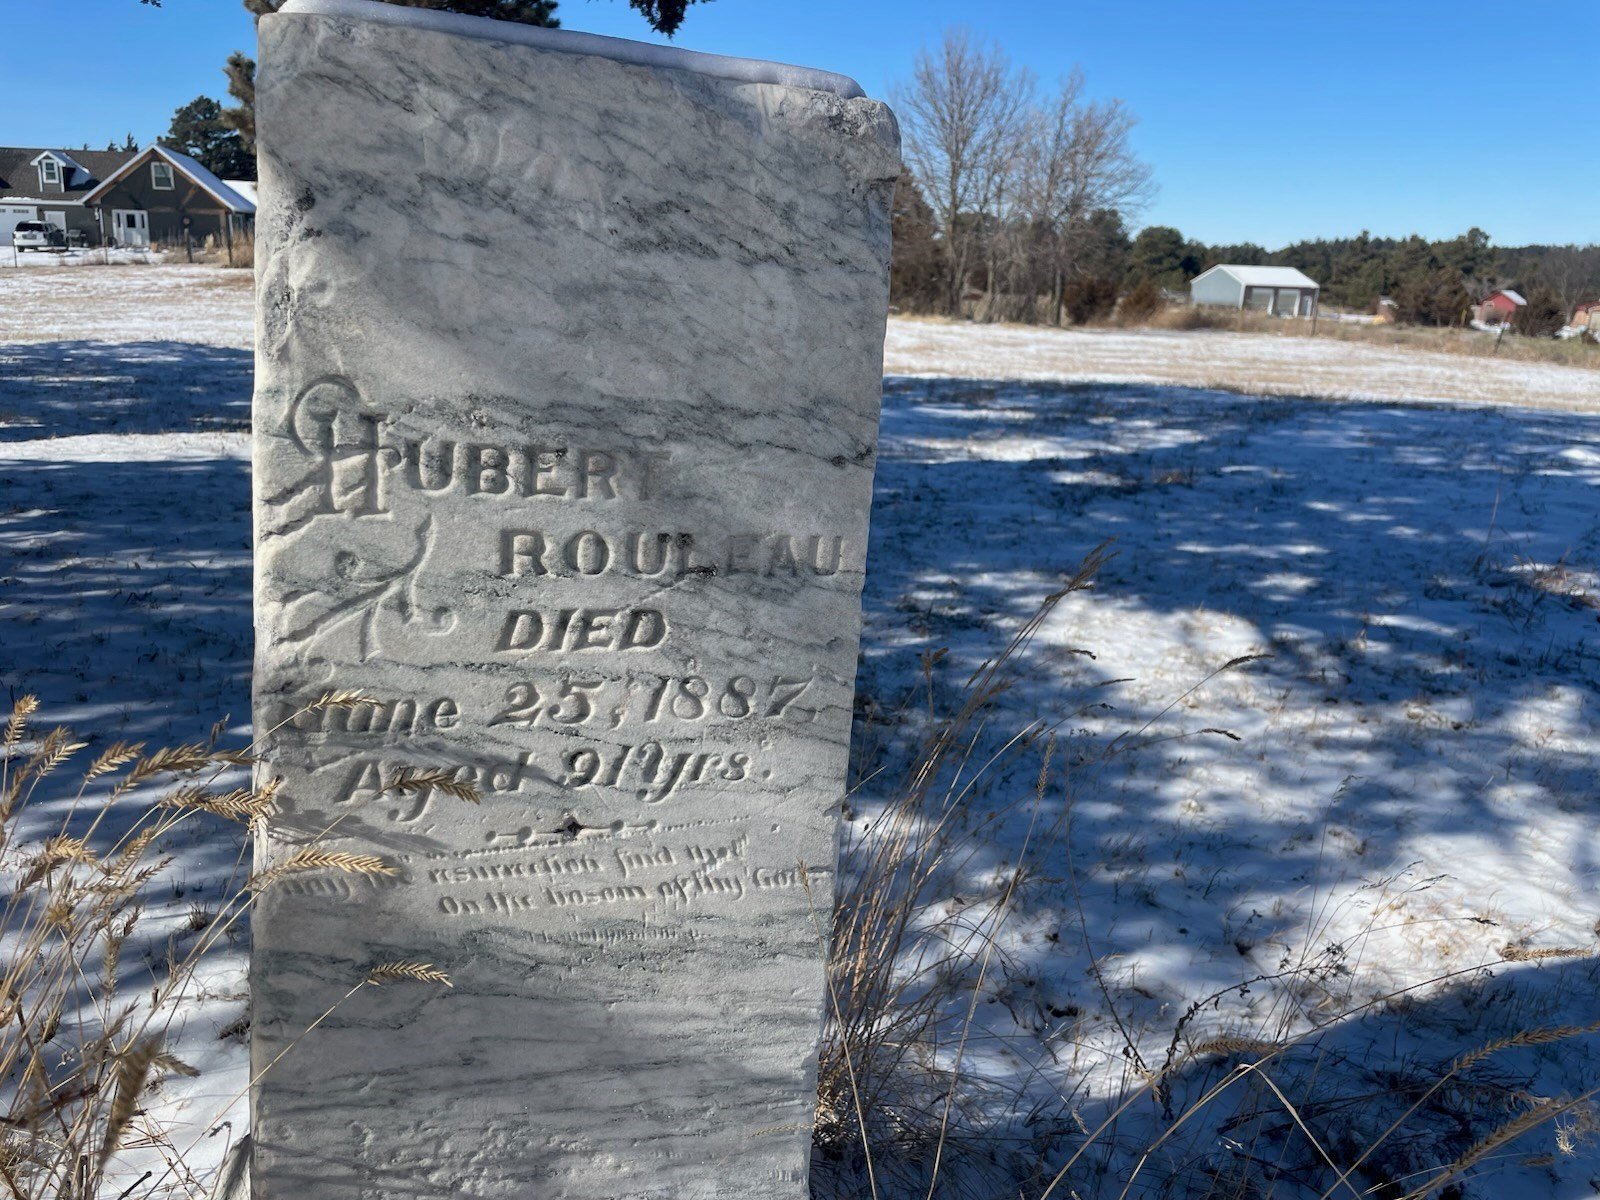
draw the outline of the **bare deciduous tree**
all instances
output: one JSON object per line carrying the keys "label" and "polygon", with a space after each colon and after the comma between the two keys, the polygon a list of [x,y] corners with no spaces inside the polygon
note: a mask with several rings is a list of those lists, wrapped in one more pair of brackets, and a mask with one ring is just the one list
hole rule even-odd
{"label": "bare deciduous tree", "polygon": [[977,44],[966,30],[948,30],[938,50],[919,52],[909,85],[895,90],[895,105],[901,121],[907,160],[920,182],[938,223],[945,250],[945,301],[949,311],[958,310],[966,279],[978,260],[984,224],[1003,203],[1007,180],[1014,168],[1033,88],[1032,76],[1014,68],[1000,47]]}
{"label": "bare deciduous tree", "polygon": [[1153,191],[1149,168],[1132,152],[1130,134],[1135,121],[1120,100],[1087,101],[1082,73],[1076,70],[1040,103],[1030,73],[1013,67],[999,47],[978,45],[960,29],[947,32],[938,50],[919,53],[910,83],[894,93],[903,126],[907,161],[936,217],[944,270],[943,308],[959,312],[966,283],[982,269],[988,318],[1062,321],[1064,286],[1080,274],[1093,246],[1147,204]]}
{"label": "bare deciduous tree", "polygon": [[1120,100],[1085,101],[1083,72],[1077,69],[1061,80],[1054,95],[1030,116],[1019,182],[1020,216],[1036,231],[1032,240],[1049,260],[1035,267],[1047,267],[1052,320],[1061,323],[1063,286],[1079,273],[1079,253],[1097,212],[1115,212],[1125,218],[1142,210],[1154,194],[1150,169],[1131,151],[1130,136],[1135,120]]}

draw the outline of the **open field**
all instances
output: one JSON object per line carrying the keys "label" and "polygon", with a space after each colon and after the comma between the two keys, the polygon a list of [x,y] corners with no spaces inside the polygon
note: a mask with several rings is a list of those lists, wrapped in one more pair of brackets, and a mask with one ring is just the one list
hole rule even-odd
{"label": "open field", "polygon": [[213,267],[132,264],[106,267],[87,263],[81,266],[45,266],[0,273],[0,342],[41,341],[172,341],[192,344],[248,346],[252,335],[252,272]]}
{"label": "open field", "polygon": [[[993,958],[951,967],[952,1006],[930,1066],[949,1068],[972,1002],[963,1066],[980,1155],[957,1156],[979,1195],[1040,1196],[1026,1169],[1058,1163],[1151,1071],[1216,1037],[1299,1043],[1273,1061],[1273,1079],[1326,1151],[1344,1163],[1382,1143],[1342,1196],[1395,1185],[1545,1098],[1578,1096],[1600,1083],[1595,1036],[1508,1047],[1435,1095],[1426,1091],[1457,1054],[1521,1030],[1591,1023],[1596,989],[1600,660],[1600,377],[1568,368],[1403,354],[1354,343],[1203,333],[1029,331],[893,321],[859,683],[853,833],[863,836],[924,725],[1094,546],[1113,541],[1096,589],[1064,600],[1019,657],[1012,687],[988,707],[973,762],[997,755],[953,817],[961,841],[926,920],[992,936]],[[0,277],[0,689],[42,696],[44,722],[67,722],[97,738],[193,739],[227,713],[234,743],[246,737],[251,643],[248,407],[252,373],[247,280],[222,271],[130,268]],[[1335,1179],[1273,1092],[1257,1081],[1232,1090],[1147,1156],[1146,1150],[1234,1061],[1197,1051],[1153,1094],[1118,1117],[1072,1182],[1078,1196],[1116,1197],[1135,1162],[1145,1163],[1129,1196],[1188,1196],[1216,1179],[1252,1179],[1259,1195],[1318,1197]],[[178,1050],[207,1073],[164,1099],[184,1103],[213,1156],[244,1127],[243,1106],[211,1120],[244,1076],[242,940],[221,952]],[[1461,1196],[1581,1195],[1600,1165],[1583,1107],[1474,1169]],[[183,886],[154,898],[151,915],[178,936],[189,906],[211,904],[238,870],[239,842],[215,826],[168,848],[183,862]],[[1035,795],[1043,744],[1002,752],[1006,736],[1036,719],[1057,732],[1050,782]],[[1363,404],[1309,403],[1298,394],[1361,397]],[[1380,1136],[1415,1101],[1403,1135]],[[1205,681],[1231,658],[1267,655]]]}
{"label": "open field", "polygon": [[[886,373],[1013,380],[1162,383],[1254,393],[1362,400],[1424,400],[1445,403],[1498,404],[1581,412],[1600,411],[1600,372],[1561,364],[1450,354],[1434,348],[1346,339],[1340,332],[1315,338],[1223,331],[1089,328],[1064,330],[902,318],[891,321],[886,349]],[[1402,331],[1393,341],[1429,331]]]}

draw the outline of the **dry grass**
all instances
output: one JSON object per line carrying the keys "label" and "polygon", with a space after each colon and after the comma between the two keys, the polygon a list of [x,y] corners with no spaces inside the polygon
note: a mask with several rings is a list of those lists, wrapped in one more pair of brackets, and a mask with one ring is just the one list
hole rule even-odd
{"label": "dry grass", "polygon": [[929,732],[881,814],[864,829],[847,836],[841,863],[842,889],[834,911],[829,966],[830,1016],[819,1060],[819,1102],[815,1141],[822,1164],[822,1194],[846,1195],[862,1175],[874,1198],[888,1185],[898,1194],[938,1180],[945,1156],[972,1126],[960,1068],[966,1045],[956,1048],[954,1066],[942,1066],[936,1051],[937,1031],[953,1003],[971,1009],[980,995],[1023,869],[1020,860],[991,898],[957,914],[935,915],[931,906],[937,885],[963,869],[1009,811],[992,811],[976,827],[969,819],[967,804],[984,777],[1000,761],[1037,748],[1043,756],[1032,801],[1036,817],[1050,785],[1051,729],[1035,723],[1004,739],[998,751],[978,760],[990,706],[1010,686],[1009,669],[1056,606],[1070,594],[1089,588],[1105,559],[1104,548],[1091,554],[998,654],[971,676],[959,705],[945,715],[933,711],[931,676],[935,658],[925,661],[930,697]]}
{"label": "dry grass", "polygon": [[[143,967],[137,981],[124,976],[124,951],[140,944],[146,903],[157,888],[171,886],[172,860],[161,850],[180,825],[216,817],[258,830],[269,826],[275,811],[276,780],[249,787],[217,787],[225,773],[256,765],[251,750],[219,747],[220,725],[206,742],[150,749],[140,744],[116,741],[89,760],[74,791],[56,788],[61,770],[89,746],[64,727],[36,736],[30,725],[39,705],[31,696],[18,701],[0,738],[0,870],[12,884],[0,922],[0,1185],[12,1200],[79,1200],[132,1193],[114,1180],[119,1161],[132,1150],[157,1157],[158,1166],[137,1181],[142,1197],[203,1188],[151,1099],[165,1079],[196,1072],[169,1052],[170,1025],[195,999],[197,974],[208,953],[238,928],[263,891],[284,875],[313,869],[387,875],[396,869],[378,857],[305,845],[233,891],[216,912],[190,913],[191,943],[181,955],[169,938],[165,960]],[[400,980],[449,985],[449,977],[429,964],[400,961],[377,965],[347,993]],[[308,708],[353,706],[367,700],[355,693],[330,693]]]}
{"label": "dry grass", "polygon": [[207,237],[202,245],[196,249],[195,261],[209,265],[245,269],[253,269],[255,261],[253,236],[246,234],[233,237],[231,252],[225,239],[213,235]]}
{"label": "dry grass", "polygon": [[1600,344],[1589,338],[1558,339],[1521,337],[1508,332],[1501,337],[1471,329],[1423,327],[1346,321],[1325,317],[1316,322],[1314,331],[1310,320],[1277,318],[1255,312],[1196,305],[1168,305],[1145,322],[1118,322],[1124,326],[1183,331],[1214,330],[1295,338],[1327,338],[1391,348],[1463,356],[1546,363],[1600,370]]}

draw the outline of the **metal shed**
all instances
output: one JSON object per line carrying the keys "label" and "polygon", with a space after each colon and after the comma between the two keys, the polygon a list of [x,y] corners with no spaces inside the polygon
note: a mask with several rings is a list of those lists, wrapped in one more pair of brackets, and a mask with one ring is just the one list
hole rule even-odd
{"label": "metal shed", "polygon": [[1321,286],[1296,268],[1273,266],[1249,266],[1224,264],[1212,267],[1195,278],[1190,285],[1192,303],[1248,309],[1285,317],[1311,317],[1315,315]]}

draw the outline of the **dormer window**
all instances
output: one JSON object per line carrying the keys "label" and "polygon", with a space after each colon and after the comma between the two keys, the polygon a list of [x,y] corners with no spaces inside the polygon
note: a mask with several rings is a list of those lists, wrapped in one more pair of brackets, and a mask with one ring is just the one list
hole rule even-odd
{"label": "dormer window", "polygon": [[51,187],[60,187],[62,182],[61,163],[56,159],[49,156],[40,160],[41,185]]}
{"label": "dormer window", "polygon": [[175,186],[173,169],[171,165],[164,162],[156,161],[151,164],[152,187],[156,190],[173,190]]}

